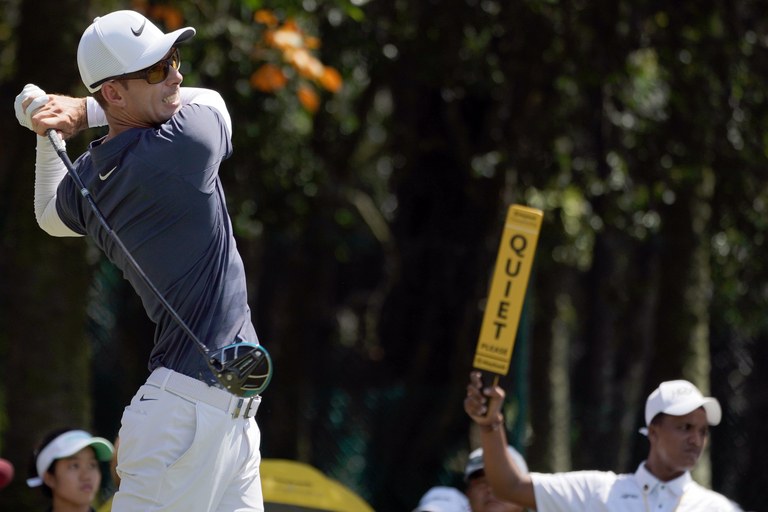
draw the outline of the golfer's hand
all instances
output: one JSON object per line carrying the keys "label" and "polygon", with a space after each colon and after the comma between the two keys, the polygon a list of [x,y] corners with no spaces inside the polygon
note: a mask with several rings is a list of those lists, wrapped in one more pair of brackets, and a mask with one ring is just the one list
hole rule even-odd
{"label": "golfer's hand", "polygon": [[49,101],[32,115],[32,129],[38,134],[44,136],[49,129],[55,129],[65,141],[88,127],[86,98],[76,98],[60,95],[48,95]]}
{"label": "golfer's hand", "polygon": [[480,372],[470,372],[470,381],[467,387],[467,393],[464,403],[465,412],[479,425],[489,430],[495,430],[503,423],[503,417],[501,411],[505,396],[504,390],[500,386],[487,387],[483,387]]}
{"label": "golfer's hand", "polygon": [[17,119],[20,125],[34,131],[32,117],[35,113],[49,101],[49,96],[40,88],[33,84],[27,84],[15,98],[14,108]]}

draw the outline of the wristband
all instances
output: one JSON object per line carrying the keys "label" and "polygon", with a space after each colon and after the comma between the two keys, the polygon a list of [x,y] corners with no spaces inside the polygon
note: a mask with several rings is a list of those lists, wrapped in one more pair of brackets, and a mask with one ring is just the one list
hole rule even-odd
{"label": "wristband", "polygon": [[106,116],[102,108],[94,98],[89,95],[86,99],[86,106],[87,126],[90,128],[99,127],[107,125]]}

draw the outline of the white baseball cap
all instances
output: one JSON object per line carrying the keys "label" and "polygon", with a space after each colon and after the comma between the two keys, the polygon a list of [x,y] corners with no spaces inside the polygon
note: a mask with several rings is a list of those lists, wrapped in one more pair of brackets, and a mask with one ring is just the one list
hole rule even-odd
{"label": "white baseball cap", "polygon": [[[479,471],[484,469],[483,452],[482,448],[478,448],[470,453],[464,472],[464,482],[468,481],[472,475]],[[528,467],[523,457],[516,449],[511,446],[507,446],[508,451],[518,468],[524,473],[528,473]]]}
{"label": "white baseball cap", "polygon": [[194,28],[187,27],[165,34],[150,21],[140,13],[128,10],[120,10],[95,18],[93,22],[84,32],[80,40],[77,53],[77,58],[81,79],[91,93],[100,89],[103,80],[144,69],[160,61],[172,47],[194,36],[196,32]]}
{"label": "white baseball cap", "polygon": [[43,484],[42,477],[55,460],[72,456],[84,448],[90,446],[94,449],[97,460],[105,462],[111,460],[114,449],[110,441],[100,437],[95,437],[83,430],[70,430],[56,437],[43,448],[35,459],[35,465],[37,472],[37,476],[26,480],[29,487],[37,487]]}
{"label": "white baseball cap", "polygon": [[470,512],[470,505],[468,499],[464,493],[453,487],[437,486],[428,490],[421,499],[418,506],[412,512]]}
{"label": "white baseball cap", "polygon": [[646,402],[645,413],[646,428],[641,428],[640,432],[647,435],[647,427],[658,414],[663,413],[675,416],[683,416],[701,407],[705,410],[708,424],[713,426],[720,423],[722,412],[718,400],[712,397],[704,397],[697,387],[687,380],[674,380],[661,383],[648,397]]}

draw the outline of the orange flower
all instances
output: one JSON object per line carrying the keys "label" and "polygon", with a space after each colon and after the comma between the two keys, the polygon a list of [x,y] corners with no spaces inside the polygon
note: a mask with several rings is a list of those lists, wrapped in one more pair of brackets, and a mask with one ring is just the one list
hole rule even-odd
{"label": "orange flower", "polygon": [[272,11],[265,9],[259,9],[254,14],[254,21],[264,24],[270,27],[274,27],[278,25],[278,20]]}
{"label": "orange flower", "polygon": [[133,10],[134,10],[141,13],[146,13],[147,6],[148,0],[132,0],[131,5]]}
{"label": "orange flower", "polygon": [[149,8],[149,17],[162,21],[168,31],[177,30],[183,26],[183,16],[180,10],[171,6],[157,5]]}
{"label": "orange flower", "polygon": [[310,86],[302,84],[298,88],[297,94],[299,101],[303,106],[306,110],[312,113],[316,113],[319,107],[319,99],[317,94]]}
{"label": "orange flower", "polygon": [[296,19],[290,18],[288,19],[287,19],[283,25],[283,28],[296,32],[300,34],[302,33],[302,32],[299,27],[295,20]]}
{"label": "orange flower", "polygon": [[325,66],[322,73],[318,79],[320,85],[330,92],[335,93],[339,91],[342,85],[343,81],[339,72],[334,67]]}
{"label": "orange flower", "polygon": [[303,39],[301,35],[298,31],[288,28],[284,24],[284,26],[274,31],[269,35],[269,39],[265,36],[265,40],[270,44],[280,49],[285,50],[291,48],[301,48],[303,45]]}
{"label": "orange flower", "polygon": [[282,88],[286,85],[287,79],[282,71],[278,67],[268,63],[266,63],[256,70],[250,77],[250,83],[252,87],[263,92],[273,92]]}
{"label": "orange flower", "polygon": [[262,39],[267,46],[275,46],[275,39],[274,41],[275,30],[265,30],[264,34],[262,35]]}
{"label": "orange flower", "polygon": [[[295,19],[290,18],[281,24],[272,10],[260,9],[255,12],[253,17],[255,22],[266,25],[261,36],[261,42],[255,45],[251,57],[254,61],[265,60],[275,62],[278,57],[295,69],[300,78],[297,88],[297,96],[304,108],[313,113],[319,108],[320,100],[317,91],[311,82],[333,93],[338,92],[343,84],[340,73],[332,67],[325,66],[311,51],[320,47],[320,40],[316,37],[305,34],[300,28]],[[283,70],[288,71],[290,76],[294,75],[285,66],[281,68],[274,64],[264,64],[251,75],[250,82],[253,88],[266,92],[273,92],[286,86],[288,78]]]}
{"label": "orange flower", "polygon": [[318,79],[322,75],[324,67],[320,61],[309,53],[309,52],[304,48],[285,53],[285,57],[298,72],[301,75],[307,78]]}
{"label": "orange flower", "polygon": [[309,49],[316,49],[320,47],[320,41],[317,37],[311,36],[305,36],[304,39],[304,46]]}

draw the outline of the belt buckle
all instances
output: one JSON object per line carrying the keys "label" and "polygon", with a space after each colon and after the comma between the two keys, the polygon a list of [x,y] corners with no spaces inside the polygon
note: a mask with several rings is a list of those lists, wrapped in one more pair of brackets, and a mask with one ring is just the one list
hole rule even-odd
{"label": "belt buckle", "polygon": [[232,413],[232,418],[235,419],[239,416],[243,403],[243,399],[239,398],[237,402],[236,406],[233,412]]}
{"label": "belt buckle", "polygon": [[248,404],[244,412],[243,417],[247,419],[249,419],[255,416],[258,407],[257,407],[253,410],[253,414],[251,414],[251,411],[254,404],[256,402],[255,397],[251,397],[248,402]]}
{"label": "belt buckle", "polygon": [[232,418],[235,419],[239,417],[241,411],[243,412],[242,417],[248,419],[255,416],[258,406],[254,408],[254,403],[256,402],[255,397],[250,397],[252,398],[247,399],[247,405],[243,411],[243,406],[245,401],[243,398],[239,398],[237,402],[236,406],[232,414]]}

